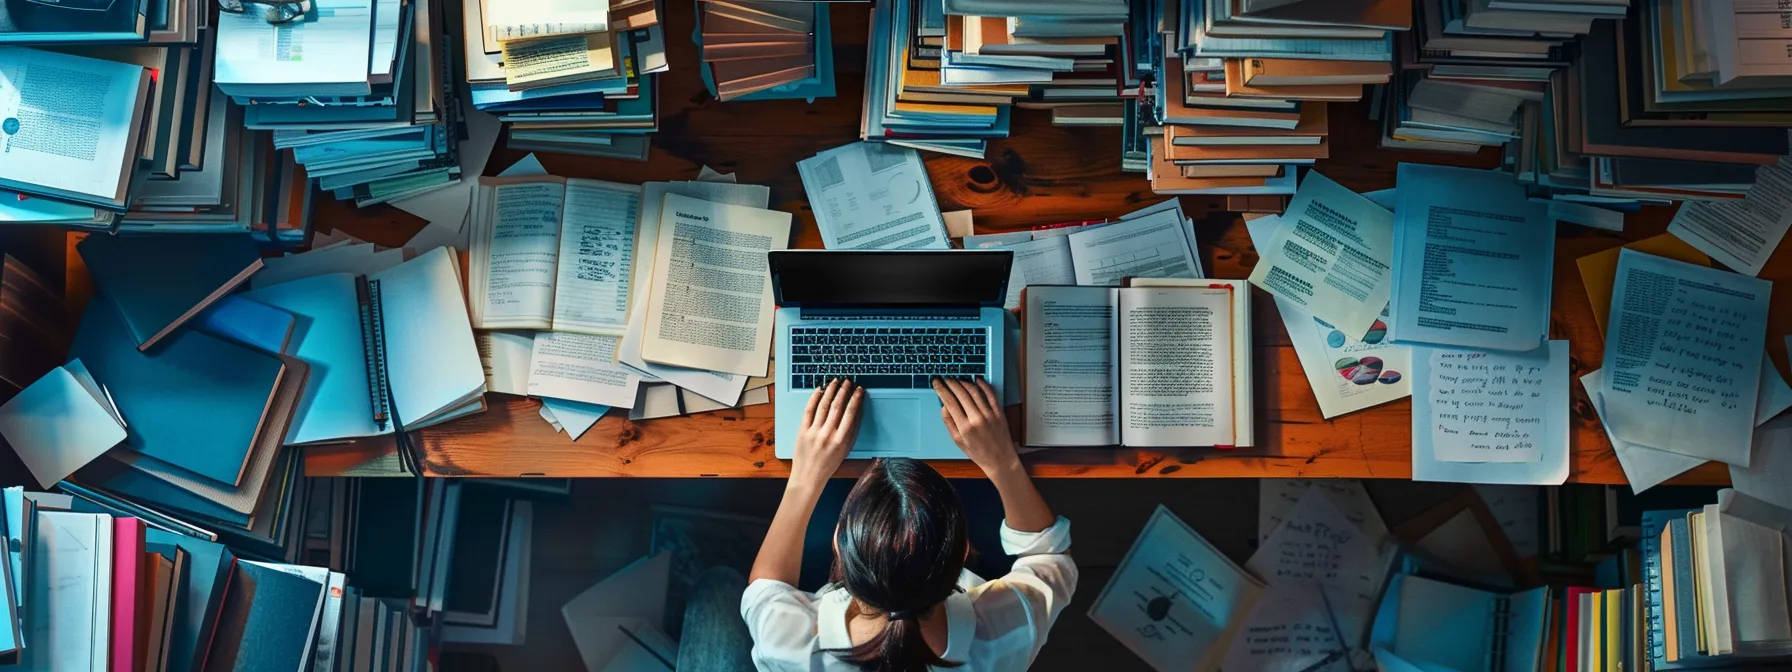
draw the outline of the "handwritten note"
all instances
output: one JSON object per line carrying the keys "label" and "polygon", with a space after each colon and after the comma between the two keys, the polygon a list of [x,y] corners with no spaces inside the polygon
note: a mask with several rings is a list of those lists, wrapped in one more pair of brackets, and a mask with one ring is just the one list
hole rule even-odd
{"label": "handwritten note", "polygon": [[1758,396],[1771,282],[1626,250],[1620,254],[1603,366],[1605,419],[1613,435],[1630,443],[1746,467]]}
{"label": "handwritten note", "polygon": [[1379,543],[1388,539],[1389,533],[1384,521],[1361,481],[1353,479],[1261,479],[1260,484],[1258,539],[1260,543],[1266,542],[1274,531],[1293,510],[1311,488],[1324,492],[1348,521],[1367,534],[1371,540]]}
{"label": "handwritten note", "polygon": [[[1319,600],[1329,605],[1330,614],[1323,614],[1328,621],[1334,618],[1347,643],[1355,647],[1363,642],[1378,602],[1389,559],[1382,551],[1383,546],[1349,521],[1323,490],[1309,489],[1296,506],[1246,564],[1246,569],[1268,582],[1272,594],[1294,591],[1324,596]],[[1267,625],[1254,619],[1246,627]]]}
{"label": "handwritten note", "polygon": [[[1561,396],[1549,394],[1552,378],[1548,358],[1481,351],[1433,350],[1428,353],[1430,377],[1425,391],[1431,411],[1430,435],[1438,460],[1457,462],[1535,462],[1543,456],[1541,442],[1545,440],[1547,404],[1561,400]],[[1566,363],[1560,363],[1561,387],[1566,388]]]}
{"label": "handwritten note", "polygon": [[[1412,459],[1414,480],[1468,483],[1543,485],[1564,483],[1569,471],[1568,371],[1570,358],[1566,340],[1551,340],[1546,348],[1532,353],[1492,353],[1471,351],[1415,351],[1413,362]],[[1432,367],[1435,353],[1446,352],[1455,355],[1482,355],[1473,360],[1463,357],[1451,360],[1452,364],[1499,365],[1507,375],[1514,364],[1543,367],[1534,375],[1519,376],[1525,379],[1542,379],[1535,387],[1518,387],[1522,394],[1492,397],[1463,383],[1467,378],[1481,375],[1453,365],[1448,373],[1458,380],[1439,380]],[[1497,451],[1476,446],[1519,441],[1515,438],[1494,435],[1512,428],[1528,432],[1537,454],[1528,461],[1489,461],[1484,455],[1515,450]],[[1432,387],[1447,386],[1455,393],[1433,396]],[[1453,455],[1472,455],[1475,462],[1444,458],[1446,452]],[[1470,406],[1466,403],[1478,400],[1491,402],[1486,406]],[[1453,402],[1447,405],[1433,404],[1434,398]],[[1529,421],[1540,416],[1541,423]],[[1504,418],[1512,418],[1509,428]],[[1513,403],[1515,397],[1524,403]]]}
{"label": "handwritten note", "polygon": [[1284,590],[1272,587],[1228,649],[1222,670],[1251,670],[1261,672],[1302,672],[1325,668],[1322,664],[1333,660],[1339,669],[1348,669],[1348,649],[1327,616],[1325,604],[1314,591]]}

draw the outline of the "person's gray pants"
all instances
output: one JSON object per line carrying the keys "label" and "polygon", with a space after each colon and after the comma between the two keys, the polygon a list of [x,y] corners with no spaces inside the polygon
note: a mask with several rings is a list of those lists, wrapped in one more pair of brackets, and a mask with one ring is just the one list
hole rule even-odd
{"label": "person's gray pants", "polygon": [[738,571],[727,567],[713,567],[700,576],[686,599],[677,666],[679,672],[751,672],[755,669],[751,659],[752,640],[740,612],[746,581]]}

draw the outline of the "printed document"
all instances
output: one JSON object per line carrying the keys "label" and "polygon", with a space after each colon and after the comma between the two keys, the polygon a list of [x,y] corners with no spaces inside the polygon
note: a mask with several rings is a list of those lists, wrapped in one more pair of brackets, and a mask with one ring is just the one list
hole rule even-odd
{"label": "printed document", "polygon": [[1024,377],[1025,393],[1025,440],[1028,445],[1115,445],[1120,442],[1115,423],[1116,404],[1111,339],[1115,324],[1116,289],[1101,287],[1056,287],[1049,294],[1029,295],[1024,332],[1028,375]]}
{"label": "printed document", "polygon": [[513,91],[540,86],[550,86],[568,80],[594,78],[617,70],[616,54],[609,33],[596,33],[559,36],[503,43],[501,56],[505,64],[506,85]]}
{"label": "printed document", "polygon": [[705,201],[668,193],[663,204],[641,355],[648,362],[752,376],[766,376],[772,334],[773,298],[765,252],[788,247],[791,219],[788,213]]}
{"label": "printed document", "polygon": [[[1387,315],[1385,310],[1364,338],[1355,338],[1282,298],[1276,297],[1277,307],[1303,370],[1324,418],[1328,419],[1410,396],[1411,392],[1410,364],[1411,347],[1387,343]],[[1272,215],[1247,221],[1247,230],[1254,244],[1261,246],[1273,238],[1284,220],[1279,216]]]}
{"label": "printed document", "polygon": [[1675,215],[1667,231],[1737,271],[1752,276],[1758,275],[1792,224],[1792,158],[1781,158],[1778,164],[1757,168],[1755,183],[1741,200],[1686,201]]}
{"label": "printed document", "polygon": [[1545,204],[1528,201],[1523,187],[1503,172],[1403,163],[1399,165],[1399,226],[1395,227],[1391,338],[1398,342],[1522,352],[1537,349],[1547,337],[1552,284],[1555,225]]}
{"label": "printed document", "polygon": [[490,193],[488,224],[474,229],[471,242],[469,271],[475,293],[475,326],[482,328],[548,328],[552,325],[539,318],[552,314],[558,252],[560,248],[562,208],[566,190],[565,184],[557,182],[502,184],[474,196],[477,204]]}
{"label": "printed document", "polygon": [[1233,563],[1167,508],[1160,505],[1091,607],[1089,617],[1159,672],[1216,671],[1225,650],[1264,591],[1265,583]]}
{"label": "printed document", "polygon": [[1633,493],[1640,493],[1707,462],[1707,459],[1637,445],[1624,441],[1616,436],[1606,418],[1602,372],[1595,370],[1582,375],[1581,382],[1591,401]]}
{"label": "printed document", "polygon": [[1310,170],[1283,216],[1285,222],[1267,248],[1259,250],[1261,257],[1249,278],[1251,283],[1341,329],[1346,336],[1361,339],[1366,336],[1390,300],[1393,214],[1321,175]]}
{"label": "printed document", "polygon": [[475,340],[485,374],[487,391],[524,396],[528,395],[528,381],[534,343],[533,335],[526,332],[480,331],[475,333]]}
{"label": "printed document", "polygon": [[915,150],[883,143],[858,142],[819,153],[796,164],[826,249],[891,250],[916,249],[949,249],[948,235],[925,166]]}
{"label": "printed document", "polygon": [[1164,210],[1128,221],[1080,230],[1065,237],[1075,260],[1076,285],[1118,286],[1126,277],[1171,278],[1200,278],[1199,266],[1194,260],[1184,221],[1179,210]]}
{"label": "printed document", "polygon": [[626,327],[630,290],[629,283],[635,256],[634,241],[640,198],[639,187],[608,182],[575,179],[567,181],[554,287],[553,326],[554,330],[619,335]]}
{"label": "printed document", "polygon": [[269,86],[276,85],[294,92],[289,95],[367,95],[371,90],[368,83],[372,46],[373,13],[372,0],[315,0],[317,19],[270,25],[259,12],[221,13],[218,18],[214,81],[229,94],[232,84]]}
{"label": "printed document", "polygon": [[1078,285],[1070,249],[1064,237],[1028,241],[995,248],[1013,251],[1013,257],[1004,305],[1009,311],[1020,307],[1022,290],[1032,285]]}
{"label": "printed document", "polygon": [[1631,443],[1746,467],[1759,390],[1771,282],[1647,255],[1626,249],[1620,254],[1603,365],[1605,419],[1614,436]]}
{"label": "printed document", "polygon": [[528,377],[528,392],[529,396],[550,397],[606,406],[632,407],[640,382],[639,375],[614,361],[618,337],[560,332],[538,332],[534,337]]}
{"label": "printed document", "polygon": [[134,65],[20,47],[0,46],[0,119],[11,127],[0,133],[0,153],[8,157],[0,163],[0,184],[30,185],[109,201],[123,197],[123,179],[120,168],[139,151],[133,144],[144,68]]}
{"label": "printed document", "polygon": [[[1420,481],[1530,485],[1561,484],[1568,476],[1570,459],[1567,376],[1569,356],[1566,340],[1551,340],[1546,347],[1530,353],[1442,350],[1414,350],[1412,420],[1413,480]],[[1508,381],[1522,375],[1523,384],[1510,383],[1490,390],[1475,390],[1470,379],[1485,376],[1491,386],[1493,365],[1499,365]],[[1517,462],[1509,457],[1534,453],[1536,458]],[[1437,362],[1446,364],[1437,371],[1432,370]]]}

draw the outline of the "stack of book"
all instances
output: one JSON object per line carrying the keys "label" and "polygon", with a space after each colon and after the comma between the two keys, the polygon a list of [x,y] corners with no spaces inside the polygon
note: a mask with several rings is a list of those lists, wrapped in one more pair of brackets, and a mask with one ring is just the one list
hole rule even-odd
{"label": "stack of book", "polygon": [[[925,0],[876,6],[868,62],[862,138],[969,157],[982,157],[987,138],[1007,136],[1011,109],[1018,100],[1033,106],[1076,106],[1061,117],[1070,123],[1113,123],[1122,119],[1116,108],[1130,77],[1122,44],[1130,13],[1127,3],[1119,0],[1095,2],[1025,2],[969,0]],[[1087,105],[1103,103],[1108,107],[1092,111]]]}
{"label": "stack of book", "polygon": [[832,55],[826,53],[828,12],[826,3],[805,3],[712,0],[700,3],[699,46],[705,78],[720,100],[727,101],[782,87],[793,88],[818,82],[819,63]]}
{"label": "stack of book", "polygon": [[655,0],[639,0],[611,5],[603,3],[575,11],[551,2],[492,3],[464,0],[462,4],[465,74],[473,106],[510,124],[509,148],[646,160],[649,134],[658,127],[655,75],[669,70],[659,9]]}
{"label": "stack of book", "polygon": [[[1725,80],[1714,55],[1746,48],[1758,54],[1757,44],[1774,41],[1738,36],[1759,35],[1767,23],[1779,24],[1778,14],[1720,14],[1718,3],[1652,0],[1636,3],[1625,16],[1597,23],[1581,43],[1573,65],[1554,74],[1533,126],[1539,130],[1512,153],[1519,175],[1547,188],[1580,190],[1594,198],[1660,203],[1676,200],[1736,199],[1747,194],[1758,178],[1757,167],[1773,164],[1789,151],[1785,129],[1792,124],[1792,77],[1739,76]],[[1778,46],[1784,59],[1786,38]],[[1755,6],[1736,2],[1738,10]],[[1756,75],[1772,71],[1756,67]]]}
{"label": "stack of book", "polygon": [[1415,30],[1400,37],[1401,76],[1398,84],[1388,87],[1381,102],[1385,108],[1382,147],[1472,155],[1483,147],[1501,146],[1536,133],[1538,116],[1551,75],[1568,64],[1567,44],[1595,29],[1597,19],[1623,18],[1629,0],[1580,0],[1537,2],[1506,0],[1425,0],[1418,3]]}
{"label": "stack of book", "polygon": [[1166,7],[1166,44],[1157,70],[1156,123],[1127,130],[1148,136],[1134,141],[1147,147],[1146,171],[1157,193],[1292,194],[1296,168],[1330,156],[1327,103],[1360,100],[1366,86],[1386,83],[1392,75],[1391,32],[1404,30],[1412,23],[1412,3],[1399,0],[1361,0],[1341,2],[1234,0],[1188,0]]}
{"label": "stack of book", "polygon": [[437,39],[444,19],[440,5],[432,2],[403,3],[392,0],[334,0],[317,4],[317,17],[276,24],[260,11],[220,14],[213,78],[219,90],[244,108],[242,124],[249,129],[271,132],[275,149],[292,151],[266,157],[301,169],[318,188],[363,207],[450,186],[460,179],[455,145],[463,130],[454,93],[443,74],[450,70],[451,54]]}

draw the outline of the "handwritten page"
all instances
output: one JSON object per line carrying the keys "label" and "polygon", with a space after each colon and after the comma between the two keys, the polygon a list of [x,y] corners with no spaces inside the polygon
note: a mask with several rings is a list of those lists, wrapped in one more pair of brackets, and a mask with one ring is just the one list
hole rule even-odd
{"label": "handwritten page", "polygon": [[552,322],[554,330],[593,334],[622,335],[627,323],[636,223],[639,210],[640,187],[590,180],[569,180],[566,186],[563,219],[565,223],[560,236]]}
{"label": "handwritten page", "polygon": [[1625,250],[1620,255],[1603,365],[1605,420],[1614,435],[1630,443],[1748,467],[1748,447],[1757,405],[1771,282]]}
{"label": "handwritten page", "polygon": [[1354,479],[1266,479],[1260,479],[1259,513],[1258,526],[1260,543],[1266,542],[1271,534],[1297,505],[1310,489],[1324,492],[1332,503],[1350,523],[1366,533],[1373,542],[1380,543],[1389,539],[1389,530],[1362,482]]}
{"label": "handwritten page", "polygon": [[1090,618],[1159,672],[1215,671],[1227,645],[1261,597],[1265,584],[1233,563],[1175,515],[1160,505],[1091,607]]}
{"label": "handwritten page", "polygon": [[1323,490],[1309,489],[1307,493],[1246,564],[1246,569],[1269,583],[1271,602],[1275,595],[1292,592],[1322,593],[1343,636],[1354,649],[1365,641],[1392,557],[1383,552],[1383,546],[1346,519]]}
{"label": "handwritten page", "polygon": [[[1535,353],[1501,353],[1480,351],[1414,350],[1413,426],[1413,480],[1505,484],[1560,484],[1569,473],[1568,371],[1569,357],[1566,340],[1554,340]],[[1517,455],[1534,455],[1527,460],[1511,459]],[[1477,387],[1473,379],[1487,379]]]}
{"label": "handwritten page", "polygon": [[997,248],[1013,251],[1013,256],[1004,307],[1013,310],[1020,306],[1022,290],[1029,286],[1050,285],[1071,285],[1078,284],[1067,238],[1057,237],[1018,243]]}
{"label": "handwritten page", "polygon": [[1361,339],[1367,335],[1390,299],[1394,214],[1315,172],[1309,171],[1283,216],[1285,222],[1266,248],[1259,248],[1261,258],[1249,277],[1251,283],[1331,324],[1337,325],[1349,337]]}
{"label": "handwritten page", "polygon": [[[1549,371],[1550,359],[1476,351],[1430,350],[1423,355],[1429,358],[1429,379],[1423,383],[1431,415],[1430,436],[1438,460],[1457,462],[1533,462],[1541,459],[1547,428],[1548,404],[1566,400],[1566,362],[1560,363],[1559,371]],[[1560,393],[1556,393],[1556,373],[1560,373]]]}
{"label": "handwritten page", "polygon": [[1755,182],[1742,200],[1687,201],[1677,212],[1667,231],[1731,268],[1751,276],[1758,275],[1792,224],[1792,159],[1782,158],[1778,164],[1757,168]]}
{"label": "handwritten page", "polygon": [[[1323,417],[1328,419],[1410,396],[1412,387],[1410,372],[1411,347],[1387,342],[1387,314],[1385,309],[1367,334],[1359,338],[1351,336],[1329,323],[1314,317],[1300,306],[1276,296],[1278,310]],[[1271,215],[1247,221],[1247,230],[1254,244],[1268,244],[1285,221],[1279,216]]]}
{"label": "handwritten page", "polygon": [[1603,420],[1606,416],[1606,407],[1604,399],[1602,371],[1595,370],[1583,375],[1580,380],[1593,405],[1628,482],[1635,493],[1640,493],[1707,462],[1706,459],[1637,445],[1620,439],[1612,432],[1611,425]]}
{"label": "handwritten page", "polygon": [[539,332],[535,335],[528,382],[528,393],[532,396],[557,398],[597,405],[628,408],[633,406],[640,382],[638,374],[614,361],[618,337],[558,332]]}
{"label": "handwritten page", "polygon": [[1508,173],[1430,165],[1401,163],[1398,168],[1400,201],[1394,238],[1391,338],[1398,342],[1509,351],[1533,351],[1547,338],[1553,273],[1555,221],[1549,217],[1547,205],[1528,201],[1524,189]]}
{"label": "handwritten page", "polygon": [[1327,605],[1315,590],[1278,589],[1272,585],[1228,648],[1221,669],[1226,670],[1250,670],[1254,672],[1309,672],[1315,670],[1349,670],[1348,647],[1327,612]]}

